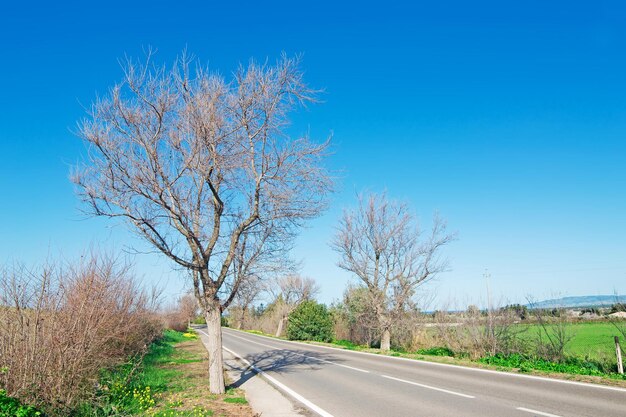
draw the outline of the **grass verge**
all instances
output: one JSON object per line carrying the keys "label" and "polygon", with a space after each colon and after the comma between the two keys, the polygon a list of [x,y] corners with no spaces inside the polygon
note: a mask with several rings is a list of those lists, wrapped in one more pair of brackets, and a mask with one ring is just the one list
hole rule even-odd
{"label": "grass verge", "polygon": [[202,343],[193,332],[183,333],[167,330],[161,339],[151,345],[143,360],[134,360],[112,372],[104,373],[101,380],[99,403],[96,407],[88,406],[81,415],[94,417],[125,416],[170,417],[203,417],[216,416],[239,417],[253,417],[254,413],[247,403],[243,391],[236,389],[228,389],[225,395],[210,394],[208,380],[207,352]]}

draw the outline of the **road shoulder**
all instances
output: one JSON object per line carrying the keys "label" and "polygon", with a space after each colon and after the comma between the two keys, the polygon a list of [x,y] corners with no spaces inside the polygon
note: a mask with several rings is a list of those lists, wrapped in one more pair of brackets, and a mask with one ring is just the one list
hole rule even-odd
{"label": "road shoulder", "polygon": [[[223,350],[225,369],[229,380],[233,386],[244,390],[246,398],[253,409],[259,416],[266,417],[293,417],[312,416],[313,414],[309,411],[285,396],[285,395],[256,373],[246,364],[232,353],[226,350]],[[202,329],[197,329],[205,348],[208,342],[207,336]]]}

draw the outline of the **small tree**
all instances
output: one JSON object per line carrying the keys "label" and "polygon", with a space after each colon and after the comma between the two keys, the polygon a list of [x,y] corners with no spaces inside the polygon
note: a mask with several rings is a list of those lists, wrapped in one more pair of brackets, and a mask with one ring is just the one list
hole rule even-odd
{"label": "small tree", "polygon": [[500,310],[501,313],[512,312],[518,319],[523,320],[527,319],[529,315],[527,306],[518,304],[512,304],[502,307]]}
{"label": "small tree", "polygon": [[388,201],[384,194],[379,196],[371,195],[367,198],[359,197],[359,207],[353,211],[345,211],[332,246],[340,255],[338,266],[354,274],[367,286],[369,300],[376,314],[381,338],[381,350],[390,350],[391,329],[407,310],[414,307],[413,302],[417,287],[435,276],[445,268],[445,262],[438,257],[440,249],[455,237],[446,232],[446,225],[439,217],[435,216],[432,231],[425,239],[421,240],[421,233],[406,205]]}
{"label": "small tree", "polygon": [[329,342],[333,340],[333,321],[325,305],[316,303],[315,301],[304,301],[290,314],[287,329],[287,337],[291,340],[307,340],[325,342]]}
{"label": "small tree", "polygon": [[378,328],[378,320],[374,309],[370,302],[370,296],[367,287],[359,285],[349,285],[345,291],[341,310],[349,328],[349,339],[354,342],[361,344],[365,343],[370,347]]}
{"label": "small tree", "polygon": [[236,72],[233,79],[228,81],[198,65],[190,70],[190,61],[185,56],[171,69],[150,65],[150,54],[145,65],[129,61],[124,68],[124,78],[106,97],[95,102],[87,119],[80,124],[79,133],[89,147],[88,160],[73,176],[81,199],[86,203],[90,214],[125,220],[136,233],[178,266],[191,272],[194,293],[206,317],[209,347],[209,380],[211,393],[224,393],[220,314],[233,301],[243,280],[254,275],[276,255],[284,253],[297,229],[305,220],[317,216],[324,207],[330,184],[329,176],[320,163],[324,157],[327,144],[314,144],[305,137],[293,139],[287,134],[288,115],[300,105],[314,101],[315,92],[303,83],[298,59],[282,58],[274,66],[251,63]]}
{"label": "small tree", "polygon": [[292,274],[277,279],[266,288],[274,296],[273,309],[278,316],[278,323],[275,335],[278,338],[283,332],[284,327],[288,320],[291,313],[302,303],[306,301],[312,300],[319,291],[319,287],[316,283],[314,279]]}
{"label": "small tree", "polygon": [[626,312],[626,303],[622,303],[616,302],[611,306],[610,313],[622,312]]}
{"label": "small tree", "polygon": [[260,295],[261,291],[261,283],[259,277],[253,276],[245,280],[240,286],[231,309],[231,314],[233,314],[236,310],[238,314],[237,321],[237,328],[240,329],[245,326],[246,317],[250,312],[250,308],[252,308],[255,301]]}
{"label": "small tree", "polygon": [[555,307],[551,309],[535,308],[536,304],[529,299],[530,312],[539,325],[535,339],[535,348],[538,355],[553,361],[563,361],[565,358],[565,351],[567,346],[575,336],[571,322],[564,307]]}
{"label": "small tree", "polygon": [[178,299],[178,310],[181,314],[181,318],[185,321],[188,328],[191,323],[198,315],[199,309],[197,299],[191,294],[186,294]]}

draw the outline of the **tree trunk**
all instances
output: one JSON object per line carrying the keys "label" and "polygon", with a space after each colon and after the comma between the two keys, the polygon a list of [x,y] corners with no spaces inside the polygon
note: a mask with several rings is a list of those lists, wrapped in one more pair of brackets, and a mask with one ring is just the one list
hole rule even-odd
{"label": "tree trunk", "polygon": [[209,388],[211,393],[216,394],[221,394],[225,393],[225,387],[223,369],[222,339],[221,322],[221,311],[219,303],[214,303],[207,308],[206,315],[208,342],[209,366]]}
{"label": "tree trunk", "polygon": [[384,328],[382,332],[381,338],[380,349],[383,351],[389,351],[390,349],[390,336],[391,338],[390,329],[388,328]]}
{"label": "tree trunk", "polygon": [[287,317],[284,317],[280,319],[278,327],[276,332],[275,337],[280,337],[283,331],[284,324],[287,319]]}
{"label": "tree trunk", "polygon": [[385,352],[390,351],[390,342],[391,334],[390,330],[391,326],[391,321],[383,307],[381,305],[377,305],[376,308],[379,329],[381,330],[380,349]]}
{"label": "tree trunk", "polygon": [[242,329],[244,323],[246,310],[245,308],[242,308],[242,312],[240,318],[240,320],[237,326],[238,331],[239,330]]}

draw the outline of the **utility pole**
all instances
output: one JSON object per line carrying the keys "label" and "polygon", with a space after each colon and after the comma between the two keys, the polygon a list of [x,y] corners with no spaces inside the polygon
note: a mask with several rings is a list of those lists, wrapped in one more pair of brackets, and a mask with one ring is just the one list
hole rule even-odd
{"label": "utility pole", "polygon": [[485,280],[487,292],[487,311],[491,311],[492,307],[491,293],[490,282],[491,275],[488,270],[489,269],[485,269],[483,276]]}

